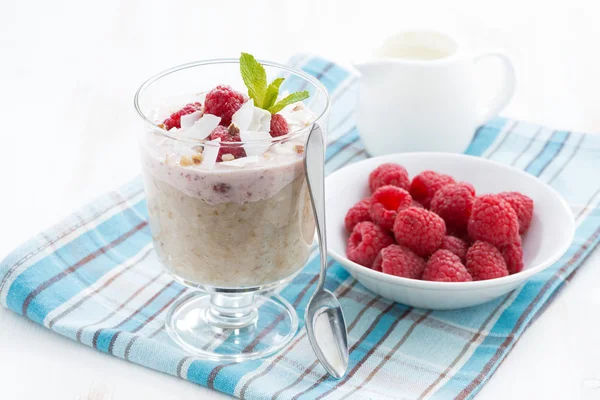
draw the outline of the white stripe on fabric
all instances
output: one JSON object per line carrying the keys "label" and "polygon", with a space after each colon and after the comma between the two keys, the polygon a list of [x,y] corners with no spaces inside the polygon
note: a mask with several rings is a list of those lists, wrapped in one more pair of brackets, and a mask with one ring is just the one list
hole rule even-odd
{"label": "white stripe on fabric", "polygon": [[137,195],[117,206],[114,206],[109,210],[101,215],[97,218],[87,221],[80,227],[74,230],[41,251],[17,267],[10,275],[7,279],[0,295],[0,302],[7,308],[7,295],[12,284],[23,271],[53,253],[57,250],[73,241],[83,234],[88,231],[94,230],[100,225],[116,215],[128,209],[132,208],[131,206],[141,201],[144,197],[144,192]]}

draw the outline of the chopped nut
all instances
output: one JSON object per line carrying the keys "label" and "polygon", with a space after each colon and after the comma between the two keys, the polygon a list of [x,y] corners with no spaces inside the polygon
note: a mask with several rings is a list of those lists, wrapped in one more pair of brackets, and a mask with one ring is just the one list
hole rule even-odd
{"label": "chopped nut", "polygon": [[186,155],[185,155],[181,157],[180,161],[180,165],[183,166],[189,166],[194,164],[194,163],[190,157]]}
{"label": "chopped nut", "polygon": [[295,145],[295,149],[298,154],[303,154],[304,152],[304,146],[302,145]]}
{"label": "chopped nut", "polygon": [[166,126],[162,123],[157,124],[158,127],[162,129],[165,129],[166,131]]}
{"label": "chopped nut", "polygon": [[229,126],[228,129],[229,133],[233,136],[235,136],[239,134],[240,133],[240,129],[239,128],[236,124],[232,122]]}
{"label": "chopped nut", "polygon": [[193,163],[197,165],[201,164],[203,162],[204,158],[203,154],[200,153],[192,155],[192,159]]}
{"label": "chopped nut", "polygon": [[293,111],[299,111],[304,109],[304,107],[302,103],[298,103],[293,109]]}
{"label": "chopped nut", "polygon": [[203,147],[201,146],[197,146],[192,149],[198,153],[203,153]]}
{"label": "chopped nut", "polygon": [[231,154],[223,154],[221,158],[223,162],[224,161],[231,161],[235,159],[235,157]]}

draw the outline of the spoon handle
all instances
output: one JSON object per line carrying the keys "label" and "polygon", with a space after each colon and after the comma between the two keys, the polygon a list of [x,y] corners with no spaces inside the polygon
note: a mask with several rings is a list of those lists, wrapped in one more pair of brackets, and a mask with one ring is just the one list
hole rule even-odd
{"label": "spoon handle", "polygon": [[325,150],[323,133],[319,124],[315,123],[308,137],[305,150],[304,165],[307,177],[308,187],[312,202],[313,213],[316,220],[317,235],[319,240],[319,245],[321,266],[319,280],[317,284],[316,291],[322,290],[324,284],[327,267],[327,254],[325,208],[325,195],[324,172]]}

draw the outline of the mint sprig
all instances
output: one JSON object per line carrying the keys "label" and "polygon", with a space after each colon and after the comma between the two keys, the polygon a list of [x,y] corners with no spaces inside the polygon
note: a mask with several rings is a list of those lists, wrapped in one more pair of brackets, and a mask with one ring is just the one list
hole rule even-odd
{"label": "mint sprig", "polygon": [[240,57],[240,70],[244,83],[248,90],[248,96],[253,99],[255,106],[266,110],[273,114],[278,112],[288,105],[305,99],[309,97],[309,92],[305,90],[300,92],[293,93],[278,102],[279,89],[285,78],[276,78],[267,86],[266,72],[263,66],[251,55],[247,53],[242,53]]}

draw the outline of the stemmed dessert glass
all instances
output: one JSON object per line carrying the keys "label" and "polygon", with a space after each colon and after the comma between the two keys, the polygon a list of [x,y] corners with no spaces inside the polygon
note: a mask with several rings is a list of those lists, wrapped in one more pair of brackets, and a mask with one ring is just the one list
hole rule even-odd
{"label": "stemmed dessert glass", "polygon": [[[203,102],[201,91],[207,92],[221,83],[242,91],[244,87],[236,58],[195,62],[178,66],[151,77],[138,89],[134,100],[136,109],[145,124],[140,136],[142,171],[154,247],[161,262],[176,280],[194,290],[176,301],[166,315],[166,329],[172,339],[188,352],[201,357],[219,360],[240,361],[268,356],[285,346],[297,332],[298,320],[294,307],[277,292],[306,264],[312,248],[315,227],[303,164],[303,145],[314,123],[326,130],[330,102],[326,89],[319,81],[301,71],[270,62],[261,62],[270,80],[276,77],[286,78],[281,89],[291,91],[308,90],[311,96],[303,103],[316,115],[311,124],[280,137],[244,142],[220,142],[182,138],[160,127],[161,113],[195,101]],[[217,151],[220,155],[235,154],[237,165],[208,164],[207,156]],[[241,148],[251,162],[240,157]],[[186,148],[183,155],[177,151]]]}

